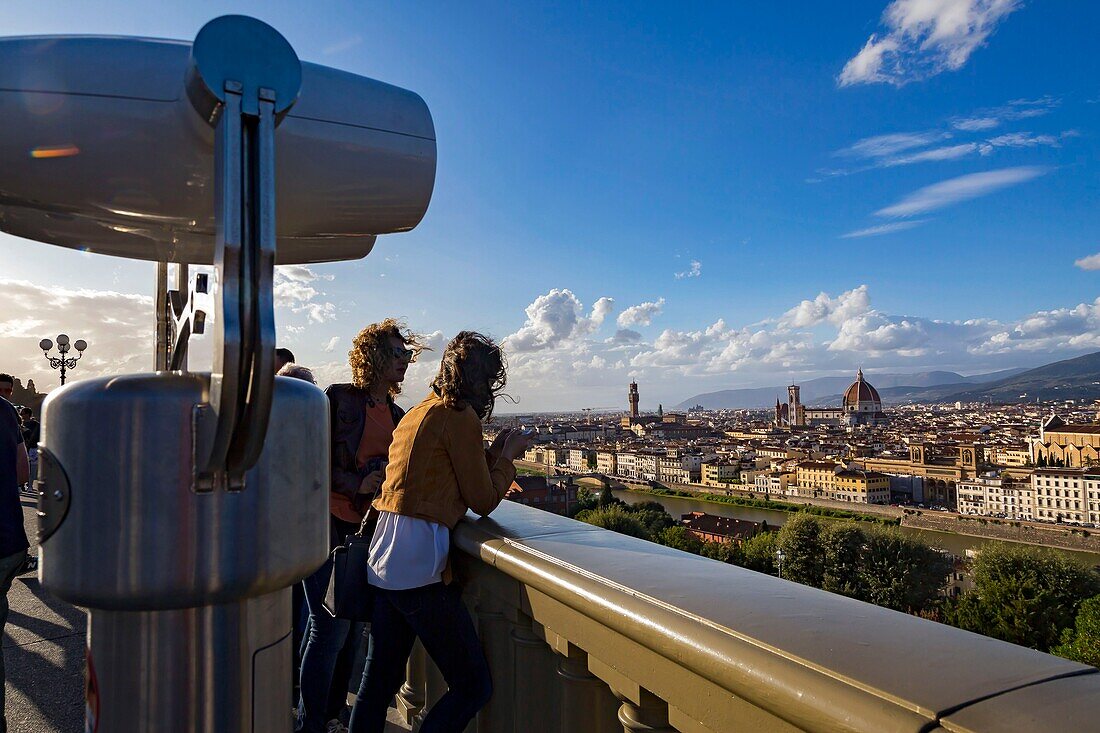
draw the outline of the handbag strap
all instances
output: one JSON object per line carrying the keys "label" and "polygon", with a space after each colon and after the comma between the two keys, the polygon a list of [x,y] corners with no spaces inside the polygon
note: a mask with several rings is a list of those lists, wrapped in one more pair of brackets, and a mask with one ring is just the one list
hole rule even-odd
{"label": "handbag strap", "polygon": [[360,538],[366,537],[368,532],[372,534],[377,523],[380,512],[373,505],[373,499],[367,513],[364,517],[355,535]]}

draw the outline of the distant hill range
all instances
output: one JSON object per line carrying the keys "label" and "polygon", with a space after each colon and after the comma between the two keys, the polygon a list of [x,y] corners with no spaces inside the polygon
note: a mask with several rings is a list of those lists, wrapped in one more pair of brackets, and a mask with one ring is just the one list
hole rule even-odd
{"label": "distant hill range", "polygon": [[[903,403],[964,402],[986,401],[1008,403],[1063,399],[1100,399],[1100,351],[1032,369],[1011,369],[985,374],[966,376],[946,371],[934,371],[911,374],[868,374],[865,379],[876,387],[885,404]],[[685,410],[698,404],[708,409],[748,409],[774,407],[776,397],[786,402],[786,385],[761,388],[726,390],[696,395],[677,405],[674,409]],[[800,383],[802,403],[811,406],[839,405],[844,391],[853,381],[853,377],[824,377]]]}

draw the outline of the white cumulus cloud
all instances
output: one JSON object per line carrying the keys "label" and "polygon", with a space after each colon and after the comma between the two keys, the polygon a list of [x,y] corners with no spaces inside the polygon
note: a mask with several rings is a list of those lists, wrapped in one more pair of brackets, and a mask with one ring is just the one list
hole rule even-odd
{"label": "white cumulus cloud", "polygon": [[814,327],[824,322],[828,322],[839,325],[853,317],[867,312],[870,307],[867,285],[861,285],[856,288],[842,293],[834,298],[823,292],[812,300],[804,300],[797,306],[787,311],[778,321],[778,326],[782,329],[793,329]]}
{"label": "white cumulus cloud", "polygon": [[524,325],[517,331],[504,339],[505,347],[518,352],[537,351],[556,348],[593,332],[601,325],[613,307],[613,299],[605,297],[597,300],[590,315],[586,317],[582,302],[569,289],[552,289],[548,293],[538,296],[525,310],[526,319]]}
{"label": "white cumulus cloud", "polygon": [[286,265],[275,268],[274,285],[275,305],[289,309],[293,313],[305,314],[308,320],[315,323],[321,323],[336,319],[336,304],[322,299],[323,294],[314,286],[321,280],[332,280],[334,276],[318,274],[306,265]]}
{"label": "white cumulus cloud", "polygon": [[617,323],[620,328],[628,328],[632,326],[649,326],[654,318],[660,314],[663,308],[665,302],[664,298],[660,298],[656,301],[647,301],[626,309],[618,316]]}
{"label": "white cumulus cloud", "polygon": [[1074,262],[1075,266],[1083,270],[1092,271],[1100,270],[1100,253],[1096,253],[1079,259]]}
{"label": "white cumulus cloud", "polygon": [[[563,409],[563,397],[574,405],[619,406],[623,385],[634,377],[649,390],[663,390],[665,404],[678,395],[681,400],[697,392],[839,373],[848,374],[858,366],[877,370],[910,371],[925,369],[952,369],[970,373],[1052,361],[1100,349],[1100,301],[1030,313],[1005,321],[986,319],[941,320],[918,315],[888,313],[873,306],[870,288],[863,284],[836,294],[825,292],[803,300],[774,317],[739,327],[723,317],[663,330],[649,342],[637,331],[623,328],[610,339],[594,339],[589,331],[557,340],[558,347],[522,351],[506,347],[509,364],[509,394],[522,398],[523,409]],[[582,320],[584,310],[578,303],[566,309]]]}

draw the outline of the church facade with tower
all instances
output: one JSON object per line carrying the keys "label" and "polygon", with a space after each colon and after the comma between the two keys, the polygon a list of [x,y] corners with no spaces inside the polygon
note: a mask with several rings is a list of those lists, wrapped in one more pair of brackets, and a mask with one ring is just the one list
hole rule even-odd
{"label": "church facade with tower", "polygon": [[841,406],[828,408],[807,408],[800,402],[800,388],[797,384],[788,386],[787,402],[783,403],[776,399],[774,423],[777,427],[794,427],[829,424],[850,426],[883,424],[887,418],[883,412],[881,399],[876,389],[865,380],[861,368],[857,373],[856,381],[851,384],[844,393]]}

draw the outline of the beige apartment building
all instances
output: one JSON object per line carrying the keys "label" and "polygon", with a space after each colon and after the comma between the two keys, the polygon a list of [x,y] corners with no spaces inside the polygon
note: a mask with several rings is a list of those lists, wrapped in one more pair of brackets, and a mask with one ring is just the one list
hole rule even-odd
{"label": "beige apartment building", "polygon": [[890,495],[890,483],[889,476],[876,472],[860,470],[844,470],[835,474],[835,486],[834,493],[829,497],[837,500],[861,503],[884,504],[889,503]]}
{"label": "beige apartment building", "polygon": [[886,474],[873,471],[847,469],[835,463],[819,461],[807,461],[797,464],[795,473],[798,496],[823,498],[858,503],[888,503],[890,498],[890,479]]}
{"label": "beige apartment building", "polygon": [[1025,444],[1005,446],[994,446],[988,450],[988,456],[991,463],[999,466],[1014,467],[1025,467],[1032,464],[1032,455],[1031,448]]}
{"label": "beige apartment building", "polygon": [[600,450],[596,452],[596,470],[600,473],[607,475],[615,475],[617,472],[617,467],[616,452],[609,450]]}
{"label": "beige apartment building", "polygon": [[568,466],[572,471],[579,472],[586,472],[592,470],[589,462],[590,458],[594,456],[594,451],[589,449],[577,448],[570,448],[568,451]]}
{"label": "beige apartment building", "polygon": [[828,497],[829,492],[835,492],[835,474],[841,467],[832,462],[818,461],[805,461],[797,464],[796,469],[796,483],[799,496],[810,497]]}
{"label": "beige apartment building", "polygon": [[635,462],[637,478],[650,481],[658,481],[662,480],[660,469],[660,460],[664,454],[647,451],[641,451],[636,454]]}
{"label": "beige apartment building", "polygon": [[1031,520],[1035,518],[1035,489],[1031,482],[1008,481],[1001,477],[984,476],[961,480],[957,485],[957,508],[960,514],[999,517],[1014,520]]}
{"label": "beige apartment building", "polygon": [[798,495],[795,480],[795,473],[779,471],[770,471],[761,473],[755,476],[754,483],[755,490],[770,496],[774,495],[779,496]]}
{"label": "beige apartment building", "polygon": [[1096,526],[1100,524],[1100,468],[1040,468],[1033,472],[1032,477],[1035,499],[1035,519],[1043,521],[1063,522]]}
{"label": "beige apartment building", "polygon": [[634,479],[638,478],[637,461],[637,453],[630,451],[620,451],[615,453],[617,466],[616,475]]}
{"label": "beige apartment building", "polygon": [[720,488],[739,481],[740,464],[720,461],[713,461],[701,464],[701,483],[705,486]]}
{"label": "beige apartment building", "polygon": [[564,466],[568,464],[569,450],[553,446],[544,445],[542,446],[532,446],[525,451],[524,458],[525,461],[531,462],[553,467]]}

